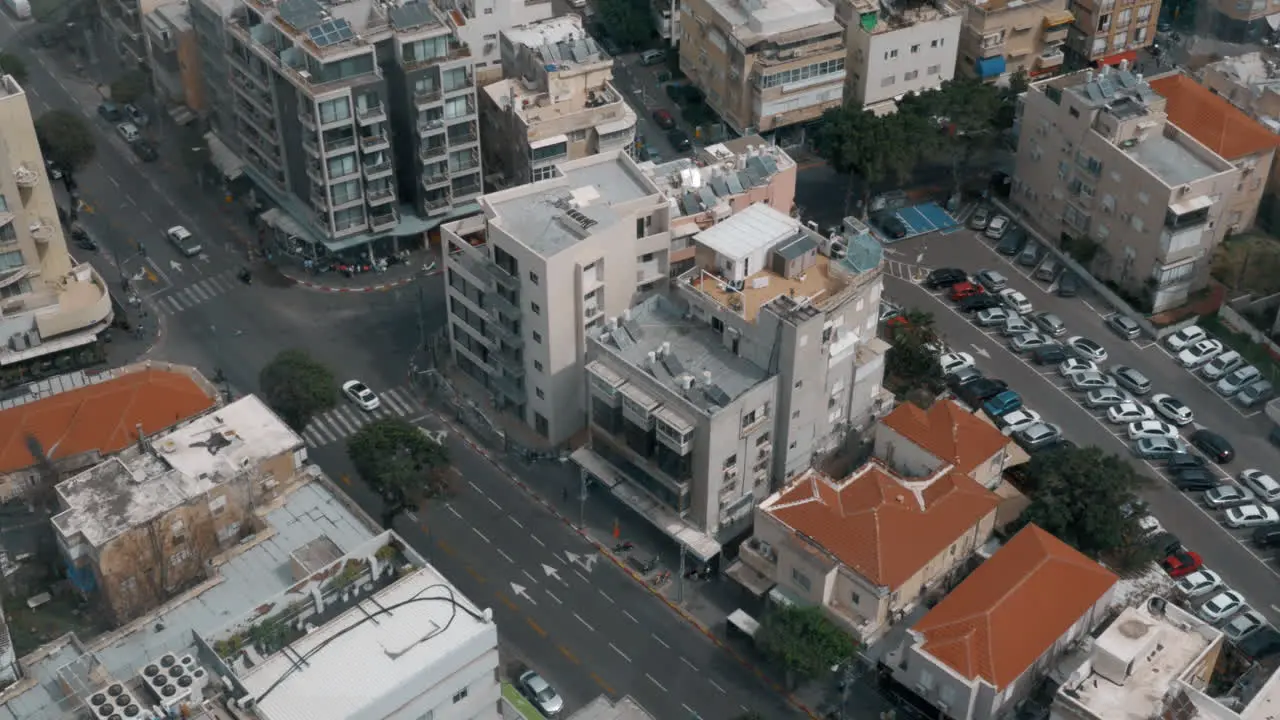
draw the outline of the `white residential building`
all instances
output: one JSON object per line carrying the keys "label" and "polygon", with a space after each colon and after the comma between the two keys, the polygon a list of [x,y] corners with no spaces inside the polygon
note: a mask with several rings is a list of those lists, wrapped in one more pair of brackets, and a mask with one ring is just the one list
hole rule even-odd
{"label": "white residential building", "polygon": [[547,20],[553,17],[554,11],[550,0],[436,0],[440,7],[453,17],[458,37],[471,49],[478,86],[482,87],[503,77],[499,39],[501,32],[507,29]]}
{"label": "white residential building", "polygon": [[847,59],[845,66],[845,101],[881,115],[896,112],[896,101],[907,93],[931,90],[952,79],[955,73],[957,53],[963,20],[961,8],[944,0],[928,0],[924,2],[891,2],[887,0],[859,0],[853,4],[856,22],[850,22],[846,30]]}

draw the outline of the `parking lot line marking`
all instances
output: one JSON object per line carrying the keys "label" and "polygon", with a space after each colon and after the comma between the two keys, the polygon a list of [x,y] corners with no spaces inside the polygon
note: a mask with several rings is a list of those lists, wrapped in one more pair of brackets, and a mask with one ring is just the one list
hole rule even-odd
{"label": "parking lot line marking", "polygon": [[699,717],[698,713],[686,704],[682,703],[682,708],[689,713],[694,717]]}
{"label": "parking lot line marking", "polygon": [[477,529],[473,527],[472,529],[474,533],[478,536],[484,541],[491,544],[491,542],[482,532]]}
{"label": "parking lot line marking", "polygon": [[523,529],[525,527],[516,518],[512,516],[508,516],[508,519],[519,528]]}
{"label": "parking lot line marking", "polygon": [[667,693],[667,689],[650,674],[646,673],[645,675],[649,680],[651,682],[661,690]]}
{"label": "parking lot line marking", "polygon": [[670,646],[668,644],[655,634],[651,633],[651,637],[655,640],[665,648],[670,650]]}
{"label": "parking lot line marking", "polygon": [[616,653],[629,663],[631,662],[631,659],[624,653],[614,644],[610,641],[609,645]]}
{"label": "parking lot line marking", "polygon": [[497,551],[503,558],[510,562],[514,564],[514,560],[500,548],[498,548]]}

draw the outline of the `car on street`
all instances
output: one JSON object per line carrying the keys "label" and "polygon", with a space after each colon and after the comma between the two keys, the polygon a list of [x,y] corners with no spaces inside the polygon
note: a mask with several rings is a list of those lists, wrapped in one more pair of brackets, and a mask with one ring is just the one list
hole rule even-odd
{"label": "car on street", "polygon": [[661,130],[671,130],[675,128],[677,123],[673,115],[667,109],[655,109],[652,114],[653,121]]}
{"label": "car on street", "polygon": [[1107,327],[1120,337],[1131,340],[1138,337],[1141,333],[1141,329],[1137,322],[1125,315],[1117,313],[1110,316],[1106,319],[1106,323]]}
{"label": "car on street", "polygon": [[1203,565],[1203,560],[1198,553],[1181,548],[1177,548],[1161,561],[1161,566],[1170,577],[1179,578],[1189,575],[1199,570]]}
{"label": "car on street", "polygon": [[1205,338],[1189,345],[1177,354],[1177,362],[1185,368],[1194,369],[1212,360],[1224,351],[1224,345],[1219,341],[1212,338]]}
{"label": "car on street", "polygon": [[1027,333],[1034,332],[1032,325],[1022,316],[1012,312],[1006,319],[1004,324],[1001,329],[1001,334],[1010,338]]}
{"label": "car on street", "polygon": [[1033,351],[1031,355],[1033,361],[1039,365],[1056,365],[1061,363],[1068,359],[1067,353],[1064,347],[1059,344],[1055,343],[1040,347]]}
{"label": "car on street", "polygon": [[1053,343],[1052,337],[1040,332],[1029,332],[1020,334],[1011,338],[1009,345],[1013,351],[1020,353],[1029,352]]}
{"label": "car on street", "polygon": [[956,396],[972,408],[977,408],[985,401],[1009,388],[1003,380],[981,377],[959,387],[956,391]]}
{"label": "car on street", "polygon": [[1087,371],[1098,372],[1101,370],[1096,363],[1088,360],[1072,357],[1062,363],[1058,369],[1060,375],[1067,377],[1074,373]]}
{"label": "car on street", "polygon": [[1191,444],[1215,462],[1221,464],[1229,462],[1234,459],[1235,454],[1232,445],[1222,436],[1206,429],[1201,429],[1192,433],[1189,439]]}
{"label": "car on street", "polygon": [[1222,632],[1227,639],[1234,643],[1240,641],[1264,627],[1268,625],[1266,619],[1258,612],[1250,609],[1238,612],[1231,620],[1222,627]]}
{"label": "car on street", "polygon": [[1203,499],[1207,506],[1217,509],[1223,509],[1252,503],[1256,497],[1251,490],[1232,484],[1223,483],[1216,486],[1205,492]]}
{"label": "car on street", "polygon": [[985,293],[966,298],[959,303],[958,308],[963,312],[970,313],[993,308],[1000,306],[1000,300],[994,295]]}
{"label": "car on street", "polygon": [[1021,396],[1016,392],[1009,390],[1005,390],[986,400],[983,405],[983,410],[989,416],[995,418],[1021,407],[1023,403]]}
{"label": "car on street", "polygon": [[1023,407],[999,416],[996,420],[997,425],[1005,435],[1010,435],[1030,427],[1041,422],[1042,418],[1039,412]]}
{"label": "car on street", "polygon": [[1217,381],[1244,363],[1244,359],[1238,351],[1228,350],[1214,358],[1198,370],[1203,378],[1212,381]]}
{"label": "car on street", "polygon": [[1014,256],[1018,254],[1026,243],[1028,239],[1027,233],[1019,228],[1015,228],[1007,233],[1005,235],[996,246],[996,251],[1000,254],[1008,256]]}
{"label": "car on street", "polygon": [[984,230],[985,237],[998,240],[1005,236],[1011,224],[1010,219],[1004,215],[994,215],[988,222]]}
{"label": "car on street", "polygon": [[149,116],[142,110],[135,105],[130,103],[123,106],[124,113],[133,124],[140,127],[146,127],[149,123]]}
{"label": "car on street", "polygon": [[1175,590],[1186,598],[1195,598],[1208,594],[1222,584],[1222,578],[1216,573],[1204,567],[1184,577],[1175,584]]}
{"label": "car on street", "polygon": [[1143,395],[1151,390],[1151,382],[1147,377],[1137,370],[1129,366],[1123,365],[1115,365],[1110,368],[1109,373],[1116,379],[1118,384],[1136,395]]}
{"label": "car on street", "polygon": [[966,271],[956,268],[940,268],[932,271],[927,275],[925,282],[926,287],[930,289],[948,288],[958,283],[969,280]]}
{"label": "car on street", "polygon": [[1114,424],[1126,424],[1154,419],[1154,413],[1152,409],[1144,404],[1133,402],[1126,402],[1107,408],[1107,420]]}
{"label": "car on street", "polygon": [[533,670],[528,670],[520,675],[517,683],[520,691],[545,717],[554,718],[563,710],[563,700],[549,683]]}
{"label": "car on street", "polygon": [[1183,452],[1172,455],[1166,458],[1165,465],[1168,470],[1175,471],[1187,468],[1205,467],[1206,461],[1201,455],[1187,452]]}
{"label": "car on street", "polygon": [[1080,391],[1086,391],[1099,388],[1112,387],[1117,386],[1114,378],[1099,372],[1093,371],[1085,371],[1071,374],[1067,378],[1073,390]]}
{"label": "car on street", "polygon": [[1085,406],[1095,409],[1102,408],[1108,408],[1128,402],[1135,402],[1134,396],[1119,388],[1099,388],[1087,392],[1085,396]]}
{"label": "car on street", "polygon": [[1166,338],[1165,344],[1168,349],[1176,352],[1180,352],[1187,347],[1195,343],[1208,337],[1207,332],[1195,325],[1191,325],[1172,334]]}
{"label": "car on street", "polygon": [[964,281],[951,286],[949,294],[950,300],[957,302],[968,297],[984,293],[985,289],[980,285],[970,281]]}
{"label": "car on street", "polygon": [[169,242],[183,255],[187,257],[194,257],[198,255],[202,252],[202,245],[184,226],[176,225],[166,230],[165,235]]}
{"label": "car on street", "polygon": [[998,294],[1002,302],[1016,312],[1024,315],[1029,314],[1033,311],[1033,307],[1031,303],[1023,293],[1013,289],[1005,289]]}
{"label": "car on street", "polygon": [[991,219],[991,214],[989,209],[983,206],[978,206],[969,219],[968,225],[971,229],[980,231],[986,229]]}
{"label": "car on street", "polygon": [[1104,362],[1108,356],[1106,350],[1098,343],[1082,336],[1072,336],[1065,341],[1065,345],[1078,357],[1096,362]]}
{"label": "car on street", "polygon": [[1216,595],[1205,603],[1200,609],[1198,614],[1205,620],[1214,623],[1223,621],[1241,609],[1244,605],[1244,599],[1241,594],[1232,590],[1227,590]]}
{"label": "car on street", "polygon": [[979,312],[976,317],[976,321],[979,326],[987,327],[996,326],[1002,326],[1010,316],[1015,315],[1010,310],[1004,307],[993,307]]}
{"label": "car on street", "polygon": [[1215,384],[1214,388],[1217,393],[1225,397],[1231,397],[1238,393],[1247,386],[1260,378],[1261,372],[1255,366],[1247,365],[1230,372]]}
{"label": "car on street", "polygon": [[159,158],[159,154],[155,145],[146,139],[140,139],[131,145],[133,151],[138,158],[144,162],[156,162]]}
{"label": "car on street", "polygon": [[1007,278],[996,270],[980,270],[976,277],[977,282],[983,286],[989,292],[996,293],[1007,288],[1008,284]]}
{"label": "car on street", "polygon": [[1188,467],[1172,472],[1172,483],[1182,492],[1207,492],[1217,487],[1221,479],[1213,471],[1206,467]]}
{"label": "car on street", "polygon": [[1243,388],[1235,397],[1235,402],[1244,408],[1251,408],[1270,399],[1274,394],[1274,387],[1268,380],[1258,380]]}
{"label": "car on street", "polygon": [[1179,426],[1189,425],[1194,419],[1194,415],[1190,408],[1172,395],[1161,393],[1151,397],[1150,403],[1158,414],[1173,424]]}
{"label": "car on street", "polygon": [[1055,444],[1063,437],[1060,427],[1051,423],[1041,422],[1032,425],[1014,434],[1014,439],[1024,449],[1028,451]]}
{"label": "car on street", "polygon": [[1058,282],[1057,294],[1061,297],[1074,297],[1078,294],[1081,282],[1077,276],[1072,272],[1067,271],[1062,274]]}
{"label": "car on street", "polygon": [[673,149],[677,152],[689,151],[692,147],[692,142],[688,134],[684,131],[680,129],[673,129],[667,132],[667,138]]}
{"label": "car on street", "polygon": [[98,115],[108,122],[112,123],[116,123],[124,119],[124,113],[120,106],[107,100],[107,102],[100,103],[97,109]]}
{"label": "car on street", "polygon": [[116,125],[117,132],[126,143],[133,143],[141,139],[141,134],[137,126],[130,122],[124,122]]}
{"label": "car on street", "polygon": [[362,409],[366,411],[372,411],[381,407],[381,403],[379,397],[367,386],[359,380],[351,380],[344,383],[342,387],[343,393],[354,403]]}
{"label": "car on street", "polygon": [[891,239],[904,239],[909,233],[909,228],[905,223],[896,213],[890,212],[881,212],[872,216],[872,223],[878,227]]}
{"label": "car on street", "polygon": [[902,314],[902,308],[896,304],[888,300],[882,299],[880,304],[879,315],[879,323],[885,323],[890,319]]}
{"label": "car on street", "polygon": [[1268,625],[1251,633],[1235,644],[1235,653],[1243,658],[1246,663],[1256,663],[1270,659],[1280,653],[1280,631]]}
{"label": "car on street", "polygon": [[1233,528],[1253,528],[1272,525],[1280,523],[1280,514],[1273,507],[1254,504],[1248,504],[1240,506],[1228,508],[1224,515],[1225,524]]}
{"label": "car on street", "polygon": [[1034,323],[1045,333],[1052,337],[1059,337],[1067,332],[1066,325],[1058,315],[1048,312],[1042,312],[1034,314],[1033,319]]}
{"label": "car on street", "polygon": [[939,360],[942,370],[943,375],[949,375],[954,373],[962,368],[975,366],[974,359],[971,354],[961,352],[943,354]]}
{"label": "car on street", "polygon": [[1129,423],[1126,432],[1130,440],[1137,440],[1142,438],[1163,437],[1173,438],[1179,435],[1178,429],[1174,425],[1157,420],[1145,420]]}
{"label": "car on street", "polygon": [[1140,439],[1130,445],[1133,452],[1139,458],[1156,460],[1165,459],[1175,454],[1186,451],[1181,440],[1165,437],[1149,437]]}
{"label": "car on street", "polygon": [[1239,480],[1244,486],[1252,491],[1262,502],[1269,504],[1280,502],[1280,483],[1267,473],[1257,469],[1246,469],[1239,473]]}

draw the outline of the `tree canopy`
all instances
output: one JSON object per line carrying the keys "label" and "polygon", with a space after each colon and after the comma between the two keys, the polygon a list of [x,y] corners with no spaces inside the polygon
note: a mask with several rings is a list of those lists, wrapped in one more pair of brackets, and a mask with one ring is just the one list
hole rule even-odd
{"label": "tree canopy", "polygon": [[140,70],[130,70],[119,77],[110,84],[110,95],[113,102],[125,104],[134,103],[144,96],[150,89],[150,82],[148,76]]}
{"label": "tree canopy", "polygon": [[1033,456],[1024,474],[1033,486],[1026,489],[1031,497],[1031,503],[1018,520],[1014,531],[1031,522],[1088,556],[1096,559],[1125,552],[1141,539],[1138,514],[1126,511],[1138,503],[1137,492],[1145,481],[1126,460],[1095,447],[1075,448],[1068,447]]}
{"label": "tree canopy", "polygon": [[653,19],[647,3],[637,2],[630,0],[597,0],[596,6],[602,24],[608,35],[621,45],[634,47],[644,45],[651,39],[654,30]]}
{"label": "tree canopy", "polygon": [[347,448],[349,458],[359,474],[383,500],[383,526],[390,527],[396,516],[402,512],[417,510],[417,500],[439,497],[448,492],[448,481],[444,470],[448,467],[449,459],[447,449],[430,438],[419,428],[401,418],[389,418],[375,421],[363,427],[349,438]]}
{"label": "tree canopy", "polygon": [[28,76],[26,64],[21,58],[11,53],[0,53],[0,73],[6,74],[11,76],[21,85],[25,84]]}
{"label": "tree canopy", "polygon": [[260,371],[259,383],[264,401],[295,431],[302,432],[315,414],[334,407],[338,396],[337,383],[331,370],[301,349],[284,350]]}
{"label": "tree canopy", "polygon": [[891,345],[886,357],[886,381],[895,392],[909,392],[915,390],[923,390],[934,396],[943,389],[944,383],[937,349],[938,340],[934,318],[931,313],[913,310],[890,320],[888,327]]}
{"label": "tree canopy", "polygon": [[54,109],[46,112],[35,121],[35,127],[38,139],[47,159],[69,172],[74,172],[88,164],[94,157],[96,150],[95,142],[83,115],[60,109]]}
{"label": "tree canopy", "polygon": [[776,607],[765,615],[756,639],[762,651],[785,669],[793,680],[813,679],[828,671],[832,667],[850,660],[857,648],[853,638],[838,627],[817,607],[789,607]]}
{"label": "tree canopy", "polygon": [[856,181],[861,180],[862,192],[862,213],[864,217],[874,191],[889,184],[905,184],[918,163],[936,144],[937,131],[920,115],[899,113],[881,116],[850,105],[826,111],[814,141],[815,152],[839,172],[851,176],[845,211],[849,213]]}
{"label": "tree canopy", "polygon": [[949,157],[956,185],[966,173],[976,151],[990,144],[996,135],[997,125],[1005,99],[1000,87],[971,79],[958,79],[943,83],[939,88],[905,97],[899,104],[899,114],[915,115],[922,124],[933,127],[945,140],[935,146]]}

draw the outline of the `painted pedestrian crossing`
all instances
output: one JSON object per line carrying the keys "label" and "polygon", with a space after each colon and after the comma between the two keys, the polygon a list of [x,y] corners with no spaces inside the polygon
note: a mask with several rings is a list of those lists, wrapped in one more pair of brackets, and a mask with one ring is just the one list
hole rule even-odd
{"label": "painted pedestrian crossing", "polygon": [[375,420],[414,414],[420,407],[409,391],[401,388],[395,388],[378,393],[382,406],[372,411],[365,411],[352,404],[344,403],[313,418],[302,434],[308,446],[318,447],[334,443],[351,436],[363,426]]}
{"label": "painted pedestrian crossing", "polygon": [[179,313],[209,301],[232,290],[240,284],[233,271],[227,271],[220,274],[204,278],[184,287],[174,289],[163,294],[155,299],[155,303],[161,312],[168,315]]}

